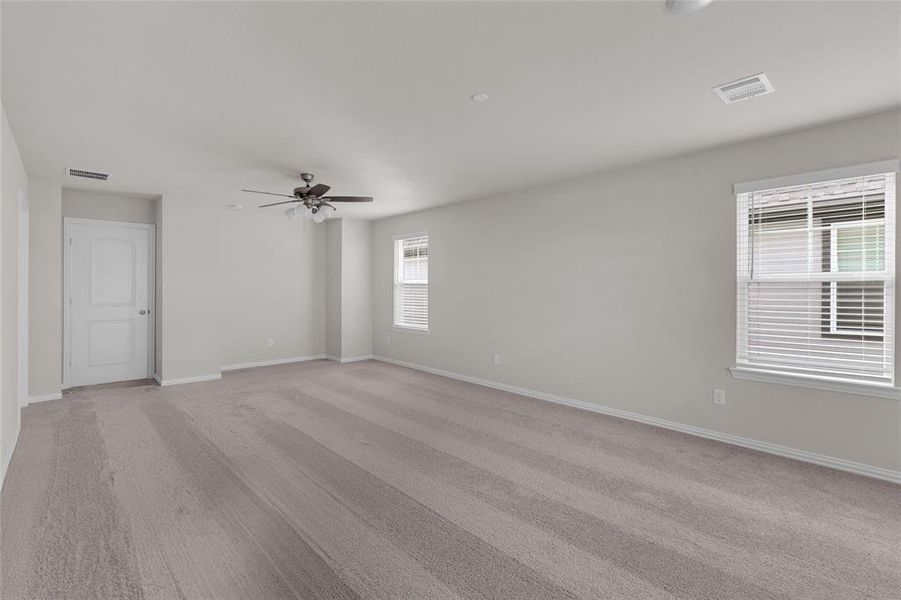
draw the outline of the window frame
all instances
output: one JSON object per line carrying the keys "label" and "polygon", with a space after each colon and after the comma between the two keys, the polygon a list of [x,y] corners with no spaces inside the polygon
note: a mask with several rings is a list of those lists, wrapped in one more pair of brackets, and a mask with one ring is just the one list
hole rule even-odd
{"label": "window frame", "polygon": [[[839,374],[835,376],[769,369],[764,365],[757,366],[747,362],[738,362],[742,351],[740,337],[742,332],[740,319],[747,314],[748,306],[738,303],[736,307],[736,351],[735,362],[729,370],[733,378],[884,398],[901,400],[901,388],[895,387],[895,374],[898,368],[897,361],[891,361],[889,383],[842,378]],[[899,160],[894,159],[879,162],[736,184],[731,198],[738,212],[740,195],[774,189],[821,183],[832,181],[885,174],[894,174],[894,194],[891,208],[893,216],[897,195]],[[898,347],[894,344],[896,325],[893,318],[897,302],[895,296],[896,273],[891,273],[887,280],[882,278],[892,267],[887,264],[884,271],[874,272],[875,280],[887,281],[892,304],[885,306],[883,316],[884,327],[892,326],[892,330],[884,329],[885,334],[890,338],[892,357]],[[747,220],[742,224],[742,215],[737,213],[736,263],[741,265],[742,255],[741,235],[749,232]],[[889,244],[896,232],[884,231],[885,244]],[[866,336],[866,341],[884,341],[882,336]],[[742,278],[741,272],[736,272],[736,286],[740,285]],[[829,318],[833,317],[835,313],[830,301]],[[843,337],[849,334],[839,331],[835,337]],[[835,262],[830,255],[830,272]],[[830,227],[830,243],[835,235]],[[834,252],[835,243],[831,243],[830,254]],[[859,225],[869,221],[865,219],[854,224]],[[857,333],[853,338],[861,340],[861,334]],[[888,219],[884,216],[881,221],[884,225]],[[893,319],[889,324],[884,321],[889,318]]]}
{"label": "window frame", "polygon": [[[414,233],[398,234],[392,236],[392,266],[393,274],[392,297],[392,310],[391,329],[396,331],[424,335],[428,335],[431,322],[431,315],[427,315],[427,323],[425,327],[418,326],[405,323],[397,323],[398,286],[405,284],[398,279],[398,249],[403,247],[399,242],[419,238],[426,238],[427,260],[430,263],[432,249],[430,236],[428,231],[419,231]],[[425,281],[426,291],[426,308],[430,309],[431,292],[429,282],[430,276]]]}
{"label": "window frame", "polygon": [[[824,337],[836,339],[850,339],[879,342],[884,340],[884,328],[880,334],[873,331],[868,332],[863,323],[863,311],[861,316],[862,326],[860,331],[852,329],[839,329],[838,324],[838,291],[840,282],[834,281],[823,284],[829,286],[829,302],[824,304],[824,316],[822,321],[823,325],[821,333]],[[850,221],[837,221],[829,223],[829,272],[840,272],[837,267],[838,263],[838,230],[856,227],[883,226],[883,238],[884,236],[885,217],[877,219]],[[883,271],[873,271],[874,276],[879,277],[885,272]],[[882,280],[874,279],[870,281],[863,280],[862,284],[866,284]],[[882,314],[882,322],[885,323],[885,310]],[[825,248],[822,256],[826,258]],[[870,271],[864,270],[860,273],[866,273]]]}

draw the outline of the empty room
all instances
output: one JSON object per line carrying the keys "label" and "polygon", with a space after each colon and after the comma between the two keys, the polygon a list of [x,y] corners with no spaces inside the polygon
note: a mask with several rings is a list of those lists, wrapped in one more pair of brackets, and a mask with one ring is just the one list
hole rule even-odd
{"label": "empty room", "polygon": [[562,599],[719,599],[901,600],[901,383],[896,359],[897,188],[901,150],[901,1],[637,0],[633,1],[35,2],[0,0],[0,96],[2,100],[0,231],[0,596],[3,600]]}

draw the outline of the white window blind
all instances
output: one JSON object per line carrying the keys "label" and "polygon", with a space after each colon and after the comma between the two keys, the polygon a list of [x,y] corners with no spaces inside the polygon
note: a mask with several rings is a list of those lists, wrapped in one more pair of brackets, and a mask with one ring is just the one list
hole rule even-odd
{"label": "white window blind", "polygon": [[895,237],[895,173],[887,173],[802,185],[739,193],[737,217],[737,364],[741,367],[840,380],[893,385]]}
{"label": "white window blind", "polygon": [[424,330],[428,330],[428,248],[429,244],[427,235],[417,235],[394,240],[394,326]]}

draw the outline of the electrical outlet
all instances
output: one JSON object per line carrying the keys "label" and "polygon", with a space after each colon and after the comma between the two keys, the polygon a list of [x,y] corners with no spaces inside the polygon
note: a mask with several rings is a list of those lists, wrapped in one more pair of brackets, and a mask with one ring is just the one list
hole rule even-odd
{"label": "electrical outlet", "polygon": [[722,406],[726,404],[725,390],[719,389],[713,389],[713,404]]}
{"label": "electrical outlet", "polygon": [[500,365],[501,363],[500,353],[493,353],[492,359],[493,365]]}
{"label": "electrical outlet", "polygon": [[271,348],[274,347],[275,343],[273,338],[268,338],[267,341],[267,347]]}

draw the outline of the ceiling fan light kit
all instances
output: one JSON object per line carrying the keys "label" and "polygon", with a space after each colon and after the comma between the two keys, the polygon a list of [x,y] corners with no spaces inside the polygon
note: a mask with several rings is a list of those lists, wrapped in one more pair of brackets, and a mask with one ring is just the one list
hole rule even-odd
{"label": "ceiling fan light kit", "polygon": [[318,223],[322,223],[335,212],[335,208],[329,205],[322,205],[316,208],[308,208],[301,204],[295,206],[286,210],[284,214],[291,219],[308,219]]}
{"label": "ceiling fan light kit", "polygon": [[312,220],[317,223],[322,223],[337,210],[330,202],[373,202],[373,197],[345,196],[324,196],[332,188],[323,184],[311,185],[314,175],[310,173],[302,173],[300,177],[306,185],[295,188],[290,195],[256,190],[245,189],[241,190],[248,193],[255,193],[290,198],[289,200],[260,205],[260,208],[286,204],[296,204],[285,212],[285,215],[293,219],[300,218]]}
{"label": "ceiling fan light kit", "polygon": [[694,13],[702,9],[711,3],[714,0],[666,0],[666,8],[672,13],[678,15],[686,15]]}

